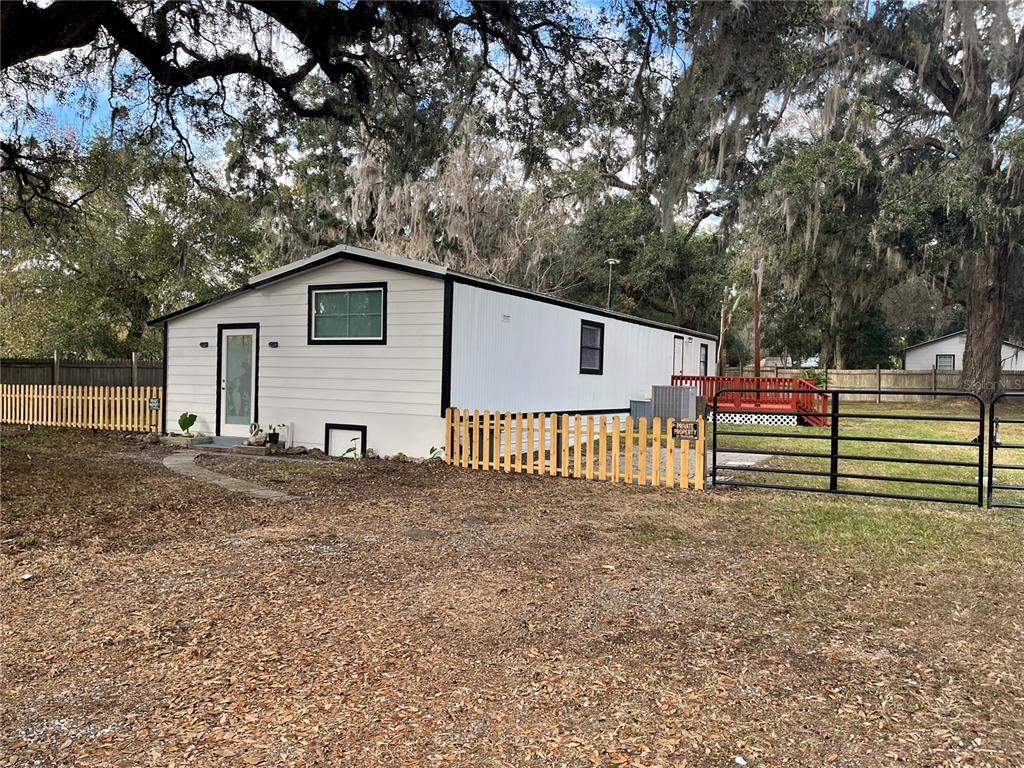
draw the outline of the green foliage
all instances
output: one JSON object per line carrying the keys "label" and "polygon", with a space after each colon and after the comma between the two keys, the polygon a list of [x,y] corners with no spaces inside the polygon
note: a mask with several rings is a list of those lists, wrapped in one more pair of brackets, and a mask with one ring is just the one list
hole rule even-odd
{"label": "green foliage", "polygon": [[196,423],[198,416],[192,413],[184,412],[179,416],[178,421],[179,428],[181,429],[184,434],[189,434],[189,430]]}
{"label": "green foliage", "polygon": [[210,176],[199,177],[208,184],[198,185],[183,162],[153,143],[121,147],[97,136],[75,157],[72,184],[84,194],[80,210],[72,213],[39,202],[28,219],[19,211],[0,212],[5,247],[0,254],[4,300],[0,308],[0,346],[4,355],[43,356],[59,350],[67,354],[125,359],[135,350],[144,357],[159,358],[162,346],[159,329],[149,329],[145,322],[165,310],[210,297],[241,283],[251,270],[250,254],[255,237],[245,207],[221,190]]}
{"label": "green foliage", "polygon": [[607,302],[608,278],[608,259],[617,259],[620,263],[612,267],[612,308],[699,330],[714,330],[718,324],[718,304],[726,281],[725,262],[713,237],[702,233],[691,234],[687,225],[681,224],[667,235],[661,230],[659,214],[652,204],[634,196],[618,194],[602,198],[589,207],[576,232],[577,247],[584,259],[583,275],[572,296],[579,300],[601,306]]}
{"label": "green foliage", "polygon": [[[352,63],[369,74],[358,91],[314,74],[295,80],[294,102],[266,98],[258,83],[245,80],[232,115],[195,85],[162,94],[158,109],[168,127],[184,117],[214,152],[224,141],[223,170],[207,158],[180,159],[182,144],[161,135],[118,99],[154,97],[138,90],[148,74],[134,59],[110,70],[115,111],[108,138],[79,139],[41,131],[24,145],[60,169],[66,183],[50,190],[67,202],[81,196],[78,212],[32,196],[4,175],[4,244],[0,277],[0,348],[7,355],[48,355],[52,350],[100,356],[159,355],[161,340],[145,319],[236,286],[252,273],[340,242],[356,242],[600,305],[607,302],[611,258],[611,308],[702,330],[718,328],[722,304],[734,309],[725,340],[729,362],[747,362],[751,353],[752,272],[761,264],[763,355],[820,356],[824,366],[886,364],[907,344],[964,325],[974,257],[996,248],[1007,267],[1006,309],[988,303],[1007,316],[1007,333],[1024,336],[1024,259],[1020,258],[1024,140],[1019,118],[1020,22],[993,4],[881,3],[832,5],[810,0],[785,3],[616,3],[580,10],[550,2],[521,4],[510,11],[504,29],[534,53],[515,64],[468,42],[477,35],[449,4],[433,7],[417,22],[380,5],[380,32]],[[114,65],[104,47],[82,60],[72,54],[25,72],[26,82],[95,108],[95,88],[74,95],[67,74],[83,64],[92,76]],[[273,19],[242,6],[236,15],[211,6],[193,14],[195,28],[276,28]],[[297,103],[331,106],[300,118]],[[183,17],[171,13],[172,34],[183,34]],[[450,22],[462,31],[453,38],[438,32]],[[20,112],[37,116],[27,99]]]}

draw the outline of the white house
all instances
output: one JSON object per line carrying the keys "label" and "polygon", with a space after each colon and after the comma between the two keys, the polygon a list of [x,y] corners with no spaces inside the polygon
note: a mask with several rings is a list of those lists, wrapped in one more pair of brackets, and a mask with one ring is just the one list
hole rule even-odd
{"label": "white house", "polygon": [[497,283],[430,264],[398,258],[355,247],[340,246],[252,278],[240,289],[152,320],[164,329],[165,431],[186,410],[199,416],[193,431],[239,439],[248,435],[251,423],[286,426],[289,441],[338,455],[351,447],[421,457],[443,444],[445,409],[450,406],[493,411],[616,413],[627,411],[630,399],[650,397],[651,385],[669,383],[672,373],[715,374],[717,337]]}
{"label": "white house", "polygon": [[[908,347],[904,351],[904,369],[909,370],[961,370],[963,366],[964,352],[966,340],[966,330],[928,340]],[[1005,340],[1002,345],[1002,369],[1016,371],[1024,370],[1024,348]]]}

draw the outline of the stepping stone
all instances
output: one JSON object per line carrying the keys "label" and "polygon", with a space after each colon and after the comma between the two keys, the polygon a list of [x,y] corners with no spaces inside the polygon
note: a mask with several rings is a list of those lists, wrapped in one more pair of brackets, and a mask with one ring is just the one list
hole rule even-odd
{"label": "stepping stone", "polygon": [[195,459],[201,454],[197,451],[185,450],[176,452],[164,458],[163,463],[166,468],[180,475],[216,485],[235,493],[248,495],[255,498],[277,501],[285,501],[296,500],[300,498],[282,491],[263,487],[245,480],[228,476],[196,465]]}

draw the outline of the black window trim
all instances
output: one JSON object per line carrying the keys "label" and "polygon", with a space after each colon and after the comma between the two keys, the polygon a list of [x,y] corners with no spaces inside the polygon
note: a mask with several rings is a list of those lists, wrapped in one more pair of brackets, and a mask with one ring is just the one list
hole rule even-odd
{"label": "black window trim", "polygon": [[[934,365],[936,370],[956,370],[955,354],[945,354],[936,354]],[[950,358],[951,362],[951,366],[948,368],[939,366],[939,358]]]}
{"label": "black window trim", "polygon": [[[312,345],[387,345],[387,302],[388,286],[387,282],[368,282],[366,283],[342,283],[309,285],[307,296],[307,344]],[[328,339],[313,338],[313,314],[314,310],[313,297],[316,292],[365,290],[368,289],[380,289],[382,293],[382,319],[381,338]]]}
{"label": "black window trim", "polygon": [[324,453],[330,456],[330,452],[331,448],[330,443],[331,432],[334,430],[351,431],[360,433],[360,443],[361,449],[359,455],[360,458],[365,458],[367,449],[367,425],[334,423],[325,423]]}
{"label": "black window trim", "polygon": [[[710,347],[708,343],[704,342],[699,344],[698,367],[701,376],[708,377],[708,372],[710,368]],[[704,359],[700,359],[702,355]]]}
{"label": "black window trim", "polygon": [[[603,375],[603,369],[605,338],[605,325],[599,322],[583,319],[581,319],[580,333],[579,364],[579,373],[586,375]],[[597,329],[600,334],[599,347],[597,348],[599,352],[599,362],[597,368],[585,368],[583,363],[584,337],[584,329],[587,328]],[[586,347],[592,349],[595,347]]]}

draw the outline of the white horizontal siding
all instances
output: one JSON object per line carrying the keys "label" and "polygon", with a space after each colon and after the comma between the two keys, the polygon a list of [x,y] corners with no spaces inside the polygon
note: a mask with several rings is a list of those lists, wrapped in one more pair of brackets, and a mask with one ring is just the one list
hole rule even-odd
{"label": "white horizontal siding", "polygon": [[[961,333],[956,335],[926,343],[905,351],[905,370],[929,370],[936,366],[936,355],[954,355],[955,370],[961,370],[963,366],[964,352],[966,344],[966,333]],[[1002,369],[1011,371],[1024,370],[1024,351],[1014,346],[1003,343],[1001,349]]]}
{"label": "white horizontal siding", "polygon": [[[358,424],[367,426],[367,446],[384,455],[402,452],[412,456],[424,456],[443,439],[443,420],[439,417],[443,338],[443,280],[361,263],[337,261],[211,305],[168,321],[167,402],[168,428],[175,429],[178,415],[187,410],[200,416],[193,430],[213,435],[216,431],[217,325],[227,323],[260,323],[258,418],[261,424],[294,424],[293,442],[307,446],[323,448],[326,423]],[[387,345],[309,345],[307,341],[308,285],[387,281]]]}
{"label": "white horizontal siding", "polygon": [[[669,384],[673,370],[674,338],[681,334],[456,282],[453,297],[452,377],[451,405],[464,408],[518,411],[558,411],[626,409],[630,399],[650,398],[652,385]],[[580,374],[580,326],[583,319],[603,323],[605,330],[603,375]],[[685,343],[684,372],[696,375],[700,343],[708,344],[709,370],[712,374],[717,349],[715,341],[690,336]]]}

